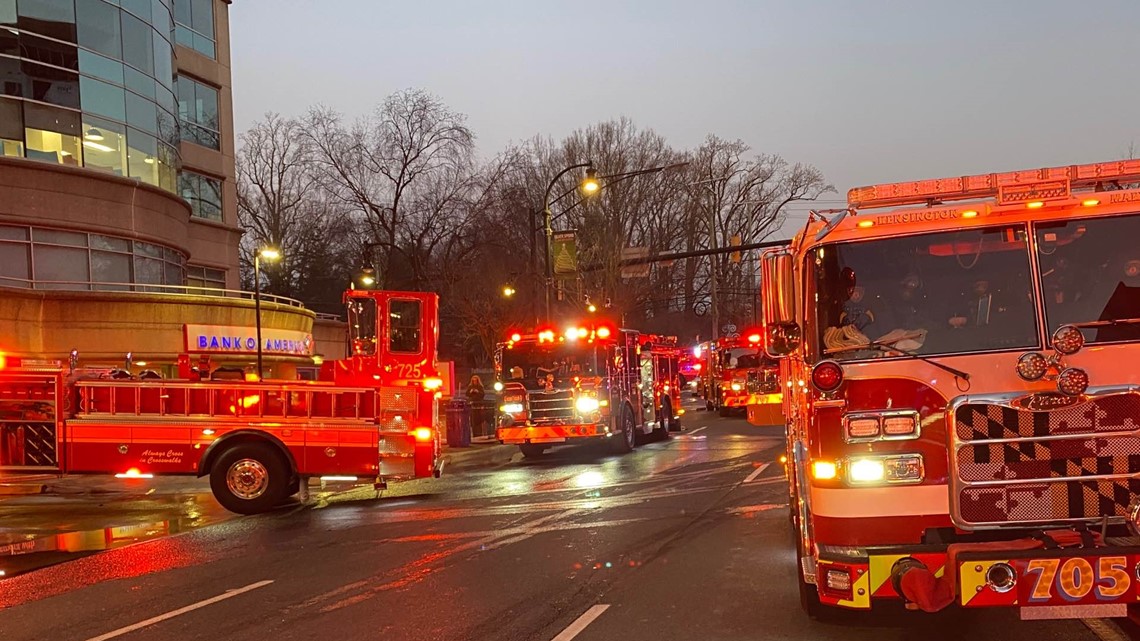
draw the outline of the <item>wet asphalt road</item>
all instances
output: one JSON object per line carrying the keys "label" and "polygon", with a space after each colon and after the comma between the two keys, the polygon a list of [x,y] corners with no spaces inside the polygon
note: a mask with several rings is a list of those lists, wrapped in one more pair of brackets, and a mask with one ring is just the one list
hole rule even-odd
{"label": "wet asphalt road", "polygon": [[[690,410],[684,434],[666,442],[648,443],[623,458],[588,448],[561,448],[538,462],[522,461],[401,485],[378,500],[364,492],[339,494],[315,507],[300,507],[268,515],[232,519],[210,526],[89,556],[0,581],[0,640],[142,641],[331,639],[581,641],[611,640],[830,639],[862,640],[993,638],[1041,641],[1128,638],[1111,624],[1098,636],[1078,621],[1021,623],[1013,612],[980,611],[845,618],[829,625],[808,620],[799,609],[782,471],[776,463],[782,441],[781,431]],[[588,624],[571,638],[576,622]]]}

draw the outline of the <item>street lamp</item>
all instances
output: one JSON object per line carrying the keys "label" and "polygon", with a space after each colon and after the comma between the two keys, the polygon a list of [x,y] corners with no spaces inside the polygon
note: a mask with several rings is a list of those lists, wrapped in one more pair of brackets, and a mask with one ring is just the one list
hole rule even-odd
{"label": "street lamp", "polygon": [[260,262],[262,259],[273,262],[280,259],[281,255],[280,251],[271,247],[263,247],[254,254],[255,279],[255,316],[257,347],[257,379],[261,380],[263,372],[263,350],[261,326],[260,276]]}
{"label": "street lamp", "polygon": [[584,163],[573,164],[560,171],[550,182],[544,194],[543,207],[545,238],[545,300],[546,316],[549,321],[551,315],[550,292],[554,277],[552,255],[553,249],[552,245],[553,241],[552,214],[550,207],[550,198],[551,192],[560,178],[567,173],[577,168],[588,168],[586,178],[580,185],[582,192],[588,196],[597,193],[600,188],[592,162],[588,161]]}
{"label": "street lamp", "polygon": [[503,287],[502,293],[504,297],[510,298],[517,292],[511,285],[507,285]]}

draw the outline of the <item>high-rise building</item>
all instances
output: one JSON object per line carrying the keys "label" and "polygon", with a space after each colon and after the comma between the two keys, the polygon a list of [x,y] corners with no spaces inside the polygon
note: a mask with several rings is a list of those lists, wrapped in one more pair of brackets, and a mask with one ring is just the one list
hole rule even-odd
{"label": "high-rise building", "polygon": [[[0,351],[55,358],[75,347],[97,358],[128,351],[166,362],[189,347],[191,326],[219,333],[244,333],[254,325],[249,298],[238,292],[240,234],[237,217],[230,61],[228,0],[0,0]],[[263,326],[271,330],[305,334],[312,332],[313,314],[293,301],[267,302]],[[277,354],[277,362],[304,361],[303,355]],[[218,355],[241,359],[248,356],[240,351]]]}

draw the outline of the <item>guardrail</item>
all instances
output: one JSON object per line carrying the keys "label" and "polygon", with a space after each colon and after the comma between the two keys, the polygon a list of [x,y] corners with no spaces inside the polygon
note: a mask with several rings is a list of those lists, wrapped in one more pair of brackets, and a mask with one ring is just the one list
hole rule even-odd
{"label": "guardrail", "polygon": [[[0,286],[35,290],[116,292],[125,293],[156,293],[191,296],[206,296],[224,298],[237,298],[253,300],[255,296],[254,292],[221,288],[178,285],[168,285],[137,283],[123,283],[76,281],[54,281],[22,279],[0,275]],[[259,298],[263,301],[304,309],[305,305],[300,301],[292,298],[265,293],[261,293]],[[324,316],[333,316],[339,321],[339,316],[325,314]]]}

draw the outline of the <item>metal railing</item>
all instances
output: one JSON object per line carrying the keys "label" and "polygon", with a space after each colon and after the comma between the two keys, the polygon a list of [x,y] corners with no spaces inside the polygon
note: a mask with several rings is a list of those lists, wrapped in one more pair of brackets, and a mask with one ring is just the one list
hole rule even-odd
{"label": "metal railing", "polygon": [[[250,291],[198,286],[81,281],[55,281],[23,279],[5,276],[0,276],[0,286],[41,291],[86,291],[132,293],[154,293],[190,296],[202,296],[226,298],[254,299],[255,293]],[[301,301],[287,297],[264,293],[259,294],[263,302],[269,302],[297,308],[306,308]]]}

